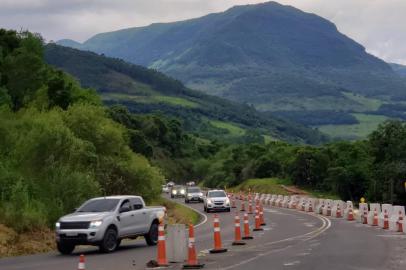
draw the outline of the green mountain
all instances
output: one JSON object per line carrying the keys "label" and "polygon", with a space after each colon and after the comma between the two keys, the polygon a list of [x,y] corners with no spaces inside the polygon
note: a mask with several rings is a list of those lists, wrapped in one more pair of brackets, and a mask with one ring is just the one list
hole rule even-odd
{"label": "green mountain", "polygon": [[345,96],[344,92],[356,93],[366,96],[386,96],[406,98],[405,85],[387,63],[367,53],[362,46],[339,32],[334,24],[316,15],[303,12],[291,6],[286,6],[273,2],[255,5],[237,6],[222,13],[211,14],[200,18],[172,23],[158,24],[99,34],[91,38],[78,47],[115,57],[121,58],[133,63],[155,68],[180,80],[188,86],[237,101],[251,103],[261,110],[285,110],[330,109],[338,104],[347,107],[356,107],[357,103]]}
{"label": "green mountain", "polygon": [[[334,24],[314,14],[304,12],[293,7],[271,2],[254,5],[236,6],[224,12],[212,14],[199,18],[171,23],[159,23],[151,25],[98,34],[81,44],[64,41],[60,44],[100,53],[159,70],[181,81],[188,87],[235,101],[254,105],[258,110],[275,112],[275,115],[286,117],[304,124],[323,128],[331,135],[336,136],[331,131],[341,130],[340,138],[356,138],[364,136],[374,129],[383,118],[373,116],[382,105],[406,100],[406,81],[385,62],[367,53],[363,46],[339,32]],[[348,126],[355,131],[349,137],[345,136]]]}
{"label": "green mountain", "polygon": [[260,113],[251,106],[236,103],[188,89],[182,83],[167,76],[157,71],[140,66],[131,64],[119,59],[109,58],[95,53],[82,51],[53,44],[47,44],[45,52],[45,58],[48,63],[65,71],[77,78],[84,87],[90,87],[96,89],[102,96],[104,102],[111,105],[118,103],[126,105],[132,112],[143,113],[157,112],[177,117],[183,120],[184,127],[190,131],[195,132],[204,137],[230,139],[246,141],[269,140],[284,140],[295,142],[316,144],[327,139],[317,131],[292,122],[282,120],[273,116]]}
{"label": "green mountain", "polygon": [[404,65],[402,65],[394,63],[390,63],[390,65],[395,72],[399,75],[403,77],[406,77],[406,66]]}

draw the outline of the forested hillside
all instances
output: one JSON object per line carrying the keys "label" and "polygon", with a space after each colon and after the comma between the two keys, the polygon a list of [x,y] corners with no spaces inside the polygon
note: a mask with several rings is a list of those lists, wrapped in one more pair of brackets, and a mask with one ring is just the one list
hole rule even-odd
{"label": "forested hillside", "polygon": [[315,193],[338,195],[342,200],[351,200],[357,202],[362,196],[369,201],[376,201],[394,203],[402,205],[406,204],[405,176],[406,170],[406,124],[399,121],[391,121],[383,124],[369,136],[368,140],[353,142],[340,142],[328,144],[318,147],[293,145],[281,142],[272,142],[266,145],[253,144],[247,145],[233,145],[221,148],[212,158],[202,161],[200,168],[201,178],[205,179],[205,186],[232,187],[252,178],[263,178],[262,184],[275,179],[282,179],[282,183],[290,183]]}
{"label": "forested hillside", "polygon": [[69,75],[46,64],[43,58],[43,43],[41,37],[27,32],[17,32],[0,29],[0,137],[0,222],[12,227],[19,232],[49,226],[60,216],[70,211],[89,197],[106,194],[141,194],[149,201],[157,197],[165,178],[182,183],[191,179],[202,181],[207,186],[234,186],[249,178],[281,178],[304,188],[337,194],[343,199],[357,200],[362,196],[375,201],[405,203],[404,175],[406,175],[406,154],[405,150],[406,124],[397,121],[387,122],[374,132],[366,141],[333,143],[317,147],[293,144],[279,141],[241,144],[209,140],[185,131],[180,120],[157,114],[132,114],[122,105],[105,107],[94,90],[84,88]]}
{"label": "forested hillside", "polygon": [[127,129],[112,119],[107,108],[103,106],[99,97],[93,90],[83,88],[69,75],[45,64],[43,57],[43,43],[41,37],[27,32],[18,33],[0,29],[0,185],[0,222],[19,230],[33,230],[39,227],[50,225],[63,214],[73,209],[86,199],[95,195],[129,193],[142,194],[148,200],[155,198],[160,192],[160,184],[164,181],[164,177],[159,169],[151,165],[147,158],[132,151]]}
{"label": "forested hillside", "polygon": [[45,51],[45,58],[48,63],[65,71],[77,78],[83,86],[95,88],[106,104],[111,105],[118,103],[126,106],[131,111],[137,113],[148,113],[157,112],[170,116],[179,118],[182,122],[182,126],[188,131],[205,138],[238,142],[257,142],[273,140],[282,140],[299,143],[319,144],[327,139],[319,132],[296,123],[280,119],[271,114],[263,114],[258,112],[251,106],[236,103],[188,89],[182,83],[167,76],[160,72],[136,65],[130,64],[118,59],[114,59],[91,53],[52,44],[47,44]]}

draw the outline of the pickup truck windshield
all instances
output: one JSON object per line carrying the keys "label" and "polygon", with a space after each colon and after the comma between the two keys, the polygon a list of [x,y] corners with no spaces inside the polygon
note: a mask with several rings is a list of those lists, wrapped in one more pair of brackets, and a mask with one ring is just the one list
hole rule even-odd
{"label": "pickup truck windshield", "polygon": [[188,193],[198,193],[202,191],[198,188],[189,188],[187,189]]}
{"label": "pickup truck windshield", "polygon": [[221,191],[212,191],[214,192],[209,192],[208,195],[208,197],[226,197],[226,196],[225,192]]}
{"label": "pickup truck windshield", "polygon": [[118,199],[96,199],[98,200],[93,200],[89,201],[80,207],[77,211],[78,212],[109,212],[114,210],[117,206],[120,200]]}

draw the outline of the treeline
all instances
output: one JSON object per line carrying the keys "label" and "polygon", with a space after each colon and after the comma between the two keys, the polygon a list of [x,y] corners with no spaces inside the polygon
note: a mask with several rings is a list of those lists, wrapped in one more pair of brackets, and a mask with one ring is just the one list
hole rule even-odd
{"label": "treeline", "polygon": [[[50,225],[60,216],[72,210],[85,200],[93,196],[116,194],[141,194],[148,200],[155,198],[160,192],[160,184],[165,180],[160,170],[149,162],[144,156],[133,151],[135,142],[131,141],[137,135],[128,132],[126,128],[112,119],[109,110],[102,105],[100,99],[93,90],[83,88],[70,76],[46,64],[43,59],[43,42],[40,36],[27,32],[17,32],[0,29],[0,218],[0,222],[10,226],[20,231]],[[147,154],[149,150],[139,151]]]}
{"label": "treeline", "polygon": [[273,112],[274,115],[285,118],[289,119],[307,126],[332,125],[345,125],[358,124],[359,122],[352,114],[344,112],[324,110],[315,110],[311,111],[281,111]]}
{"label": "treeline", "polygon": [[211,159],[199,161],[199,171],[207,186],[233,186],[251,178],[261,178],[276,177],[288,179],[294,184],[305,188],[338,194],[344,200],[358,201],[361,197],[365,197],[369,200],[383,202],[406,204],[406,194],[404,185],[406,177],[406,124],[399,121],[390,121],[383,124],[364,141],[352,142],[338,142],[324,145],[320,147],[291,145],[281,142],[273,142],[266,145],[255,144],[247,145],[234,145],[223,148]]}

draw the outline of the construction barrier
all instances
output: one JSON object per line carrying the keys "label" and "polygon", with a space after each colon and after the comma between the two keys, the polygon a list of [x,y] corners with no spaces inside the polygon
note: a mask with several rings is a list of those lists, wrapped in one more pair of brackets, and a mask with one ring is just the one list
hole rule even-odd
{"label": "construction barrier", "polygon": [[369,211],[369,208],[367,203],[360,203],[359,206],[359,210],[357,215],[356,216],[358,222],[365,224],[367,224],[367,219]]}
{"label": "construction barrier", "polygon": [[[343,213],[344,218],[351,221],[354,220],[354,209],[352,201],[346,201],[345,206]],[[349,214],[351,211],[351,219],[349,218]]]}
{"label": "construction barrier", "polygon": [[321,199],[317,205],[316,208],[315,212],[318,214],[322,214],[323,213],[323,209],[325,205],[326,204],[325,199]]}
{"label": "construction barrier", "polygon": [[314,198],[308,198],[306,203],[305,206],[305,211],[308,212],[313,212],[317,203],[318,200]]}
{"label": "construction barrier", "polygon": [[[378,216],[378,226],[385,229],[389,229],[389,218],[392,214],[393,210],[393,206],[390,204],[382,204],[381,208],[382,210],[380,214]],[[385,221],[385,215],[386,217],[386,224]]]}
{"label": "construction barrier", "polygon": [[[393,205],[393,210],[392,214],[389,219],[389,230],[394,231],[399,231],[399,225],[402,225],[402,232],[405,232],[405,228],[404,224],[405,218],[405,207],[403,206],[399,206],[395,205],[394,207]],[[398,221],[401,220],[401,222]]]}
{"label": "construction barrier", "polygon": [[381,207],[379,203],[370,203],[369,206],[370,211],[369,212],[367,218],[367,224],[373,226],[378,226],[378,217],[381,212]]}
{"label": "construction barrier", "polygon": [[338,200],[334,200],[331,212],[332,210],[332,216],[338,218],[342,218],[344,215],[343,211],[344,213],[345,205],[346,205],[344,201]]}
{"label": "construction barrier", "polygon": [[276,204],[276,200],[277,202],[278,195],[274,194],[273,196],[272,194],[271,201],[271,206],[275,206]]}

